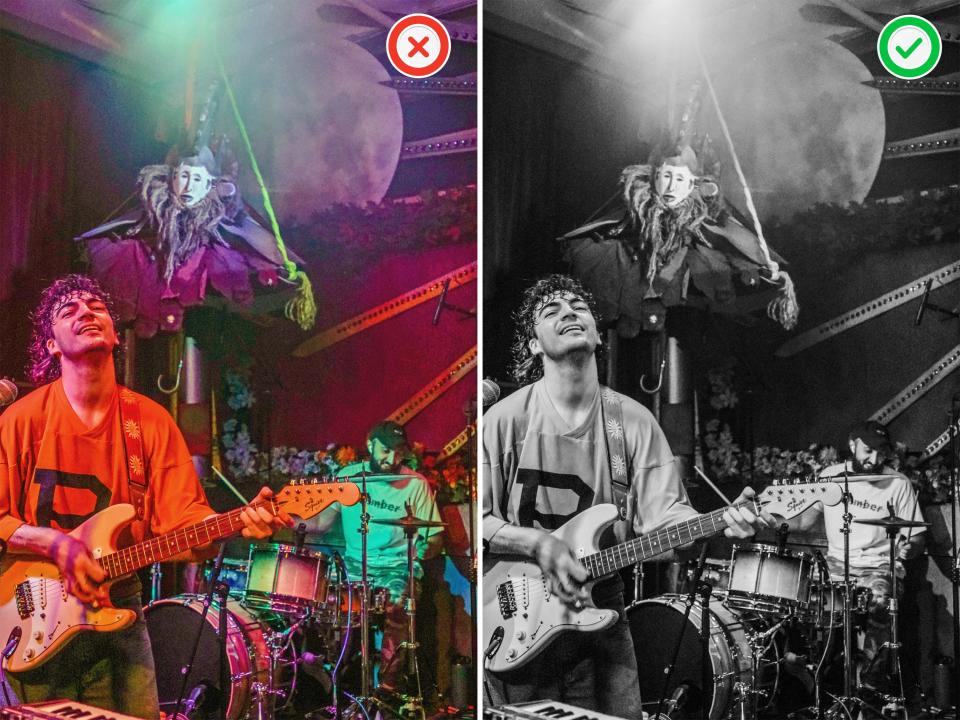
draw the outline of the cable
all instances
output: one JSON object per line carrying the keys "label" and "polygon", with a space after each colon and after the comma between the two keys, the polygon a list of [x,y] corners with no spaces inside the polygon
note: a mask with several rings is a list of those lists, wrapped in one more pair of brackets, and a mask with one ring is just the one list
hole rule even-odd
{"label": "cable", "polygon": [[363,704],[354,696],[349,693],[345,692],[343,694],[359,707],[364,716],[367,720],[371,720],[370,716],[367,711]]}

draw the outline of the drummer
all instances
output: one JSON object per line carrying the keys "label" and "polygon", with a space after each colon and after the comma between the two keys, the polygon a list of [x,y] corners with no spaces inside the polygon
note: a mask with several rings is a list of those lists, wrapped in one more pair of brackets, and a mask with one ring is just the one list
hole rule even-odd
{"label": "drummer", "polygon": [[[406,517],[408,505],[418,519],[439,522],[440,518],[434,497],[426,479],[402,463],[409,453],[409,445],[404,427],[393,421],[383,421],[372,427],[367,436],[368,460],[351,464],[336,473],[339,478],[354,477],[359,486],[361,473],[370,473],[367,484],[368,510],[373,521]],[[407,584],[407,540],[402,528],[370,522],[367,539],[368,561],[368,578],[371,585],[388,589],[390,598],[387,609],[380,653],[379,685],[386,689],[396,689],[402,674],[401,658],[397,651],[405,636],[407,621],[404,609]],[[339,521],[344,537],[344,558],[350,581],[361,581],[362,539],[360,534],[361,504],[345,507],[336,502],[308,523],[308,531],[324,534]],[[442,542],[441,527],[419,529],[416,541],[416,558],[414,572],[418,581],[422,576],[421,560],[436,555]]]}
{"label": "drummer", "polygon": [[[916,495],[910,481],[889,465],[895,454],[888,429],[882,424],[872,420],[855,424],[848,433],[849,458],[844,462],[829,466],[821,472],[820,479],[836,478],[840,480],[845,473],[870,476],[853,479],[849,484],[851,524],[849,538],[849,560],[851,581],[870,590],[869,620],[864,639],[864,667],[869,667],[879,648],[888,637],[888,609],[892,583],[889,574],[889,539],[883,527],[860,524],[856,520],[877,519],[889,516],[889,502],[898,517],[920,521]],[[808,530],[815,526],[822,516],[828,544],[827,563],[832,581],[843,580],[844,566],[843,502],[828,508],[818,503],[788,523],[793,530]],[[924,527],[900,529],[896,553],[896,569],[898,580],[904,577],[903,561],[915,558],[922,552],[925,542]],[[901,593],[903,585],[897,582]]]}

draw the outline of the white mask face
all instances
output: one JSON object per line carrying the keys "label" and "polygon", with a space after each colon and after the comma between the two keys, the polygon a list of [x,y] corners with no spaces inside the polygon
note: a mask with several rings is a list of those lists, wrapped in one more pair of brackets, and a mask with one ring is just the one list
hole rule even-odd
{"label": "white mask face", "polygon": [[666,205],[671,208],[677,208],[693,191],[695,179],[694,173],[685,166],[663,164],[657,169],[654,180],[654,188],[657,194],[662,197]]}
{"label": "white mask face", "polygon": [[205,167],[181,164],[174,170],[172,185],[173,192],[184,206],[192,207],[205,198],[213,187],[215,178],[209,173]]}

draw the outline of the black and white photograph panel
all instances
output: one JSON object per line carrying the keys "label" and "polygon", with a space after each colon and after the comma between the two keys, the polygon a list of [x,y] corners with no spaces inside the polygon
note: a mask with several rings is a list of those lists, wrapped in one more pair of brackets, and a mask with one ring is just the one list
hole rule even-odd
{"label": "black and white photograph panel", "polygon": [[482,109],[482,617],[479,640],[484,716],[498,720],[538,717],[638,718],[955,718],[960,637],[958,625],[958,415],[960,411],[960,128],[957,124],[960,21],[957,2],[830,1],[486,0],[483,6]]}

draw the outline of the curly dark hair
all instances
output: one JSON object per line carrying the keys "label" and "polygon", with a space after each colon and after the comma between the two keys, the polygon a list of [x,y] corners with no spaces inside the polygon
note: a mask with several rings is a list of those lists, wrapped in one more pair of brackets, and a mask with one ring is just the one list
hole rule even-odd
{"label": "curly dark hair", "polygon": [[[534,329],[539,308],[564,293],[569,293],[581,298],[586,302],[598,326],[602,323],[596,301],[593,295],[583,287],[579,281],[569,276],[560,274],[552,274],[537,281],[523,293],[522,302],[512,316],[515,326],[515,332],[511,350],[510,374],[519,385],[525,385],[539,380],[543,375],[543,363],[541,357],[532,353],[529,347],[529,340],[535,337]],[[599,365],[603,358],[602,344],[597,347],[596,353]]]}
{"label": "curly dark hair", "polygon": [[[33,383],[38,385],[50,383],[60,377],[61,368],[59,359],[48,352],[47,342],[53,335],[52,327],[54,311],[69,297],[84,294],[92,295],[102,300],[107,307],[115,327],[119,329],[119,320],[110,297],[103,289],[96,280],[82,274],[70,274],[55,281],[42,291],[39,304],[30,316],[33,326],[29,347],[29,362],[26,373]],[[119,368],[120,347],[114,348],[114,356]]]}

